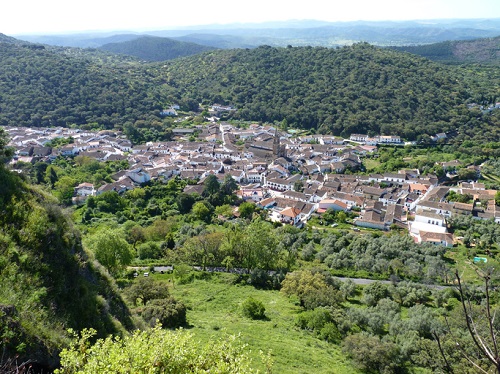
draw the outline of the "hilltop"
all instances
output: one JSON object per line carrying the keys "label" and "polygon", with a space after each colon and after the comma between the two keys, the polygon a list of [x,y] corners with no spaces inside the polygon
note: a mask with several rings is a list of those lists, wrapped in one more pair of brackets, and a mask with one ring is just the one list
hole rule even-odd
{"label": "hilltop", "polygon": [[194,43],[178,41],[172,39],[159,37],[147,36],[143,36],[135,39],[105,44],[99,48],[112,53],[134,56],[142,60],[149,61],[160,61],[174,59],[180,57],[188,56],[208,51],[215,49],[214,48]]}

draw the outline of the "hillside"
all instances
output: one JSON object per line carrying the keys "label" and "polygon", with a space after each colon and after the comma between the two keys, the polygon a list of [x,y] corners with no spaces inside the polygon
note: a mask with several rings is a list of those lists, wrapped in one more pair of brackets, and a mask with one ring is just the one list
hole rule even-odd
{"label": "hillside", "polygon": [[447,63],[484,63],[497,65],[500,64],[500,36],[492,38],[487,38],[472,40],[450,41],[426,45],[414,46],[393,47],[395,50],[407,52],[425,57],[435,61]]}
{"label": "hillside", "polygon": [[18,44],[22,44],[27,42],[24,42],[15,38],[8,36],[4,34],[0,33],[0,43]]}
{"label": "hillside", "polygon": [[469,120],[469,113],[464,105],[469,95],[459,72],[418,57],[373,47],[365,43],[337,49],[303,47],[275,48],[264,46],[251,50],[239,50],[219,51],[172,62],[161,70],[169,86],[177,87],[181,97],[189,92],[196,93],[196,99],[207,102],[221,102],[235,106],[238,110],[234,117],[249,120],[274,122],[286,119],[289,125],[305,128],[317,128],[320,132],[341,135],[359,132],[397,134],[412,139],[420,134],[446,131]]}
{"label": "hillside", "polygon": [[[80,234],[56,204],[55,199],[37,188],[27,184],[20,178],[0,166],[0,249],[0,349],[2,353],[0,360],[0,371],[5,370],[8,363],[16,357],[18,365],[28,359],[46,367],[57,366],[57,353],[69,340],[66,329],[95,328],[101,337],[113,333],[118,334],[125,330],[133,327],[131,314],[119,295],[111,278],[102,271],[102,267],[90,259],[82,248]],[[2,153],[2,142],[0,138],[0,156]]]}
{"label": "hillside", "polygon": [[139,59],[147,61],[158,61],[169,60],[181,57],[188,56],[212,50],[215,49],[210,47],[188,42],[177,41],[167,38],[144,36],[134,39],[121,42],[105,44],[99,48],[103,50],[114,53],[138,57]]}
{"label": "hillside", "polygon": [[34,49],[27,47],[0,43],[0,63],[3,68],[0,71],[0,125],[49,126],[76,124],[97,123],[106,128],[129,121],[134,122],[160,111],[163,104],[154,96],[155,88],[152,77],[141,73],[139,65],[130,63],[119,66],[103,62],[94,57],[94,52],[82,50],[59,52],[48,49]]}
{"label": "hillside", "polygon": [[417,56],[372,46],[365,43],[335,49],[320,47],[298,47],[276,48],[265,46],[254,49],[217,50],[161,63],[145,63],[108,57],[98,50],[42,48],[0,43],[0,64],[5,68],[0,70],[0,125],[22,126],[87,125],[108,128],[140,127],[162,132],[166,123],[160,116],[160,110],[170,103],[178,103],[183,110],[196,110],[199,102],[206,106],[216,103],[230,104],[237,108],[233,118],[252,121],[279,122],[286,120],[290,126],[342,135],[360,132],[394,134],[410,139],[467,126],[468,131],[475,128],[481,119],[467,108],[466,102],[478,102],[495,94],[495,78],[497,71],[479,72],[479,67],[464,69],[444,66]]}

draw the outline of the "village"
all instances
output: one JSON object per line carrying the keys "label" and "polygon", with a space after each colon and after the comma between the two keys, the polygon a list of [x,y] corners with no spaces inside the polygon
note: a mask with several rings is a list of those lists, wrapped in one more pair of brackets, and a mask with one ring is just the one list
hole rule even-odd
{"label": "village", "polygon": [[[176,177],[197,182],[186,185],[185,193],[202,193],[204,179],[213,174],[222,182],[227,175],[231,176],[239,186],[237,193],[241,199],[252,202],[267,211],[269,220],[302,227],[313,217],[319,217],[327,211],[355,212],[355,218],[351,221],[353,230],[368,229],[387,231],[394,230],[407,230],[417,243],[425,242],[452,247],[456,240],[447,228],[447,220],[454,215],[468,215],[478,219],[491,219],[500,224],[500,212],[495,204],[496,190],[485,189],[485,184],[469,181],[450,186],[442,186],[435,175],[421,175],[419,170],[400,170],[396,173],[372,174],[360,173],[363,157],[377,155],[377,145],[404,145],[399,136],[371,136],[354,134],[348,139],[323,135],[294,136],[292,132],[279,131],[276,126],[255,124],[240,128],[225,122],[215,122],[208,125],[172,129],[176,140],[167,142],[152,142],[134,146],[122,133],[115,131],[91,131],[69,128],[25,128],[7,127],[11,146],[16,150],[12,164],[19,162],[34,163],[38,161],[52,162],[58,157],[84,156],[101,162],[126,160],[130,167],[113,175],[113,182],[95,186],[89,182],[75,186],[73,204],[82,204],[88,196],[98,195],[106,191],[115,191],[120,194],[154,180],[167,181]],[[473,203],[446,202],[446,196],[451,192],[473,196]],[[71,143],[55,148],[45,146],[57,138],[71,138]],[[448,170],[455,165],[451,162],[441,165]]]}

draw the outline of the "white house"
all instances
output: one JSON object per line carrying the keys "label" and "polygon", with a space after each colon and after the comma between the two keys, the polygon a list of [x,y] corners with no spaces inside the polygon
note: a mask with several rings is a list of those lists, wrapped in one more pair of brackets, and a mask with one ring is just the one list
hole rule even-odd
{"label": "white house", "polygon": [[90,183],[82,183],[76,187],[75,188],[75,194],[78,196],[93,196],[97,193],[96,192],[94,188],[94,185]]}

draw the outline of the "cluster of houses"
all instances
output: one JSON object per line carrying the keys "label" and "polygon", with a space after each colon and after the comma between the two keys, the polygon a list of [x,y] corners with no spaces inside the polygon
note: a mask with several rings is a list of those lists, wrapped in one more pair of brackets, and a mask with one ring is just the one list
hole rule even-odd
{"label": "cluster of houses", "polygon": [[[268,211],[269,219],[301,227],[315,214],[320,215],[328,210],[349,212],[353,210],[360,214],[352,223],[358,227],[386,230],[397,227],[408,230],[417,242],[429,242],[452,246],[453,238],[446,230],[446,219],[455,214],[470,214],[479,219],[494,219],[500,223],[500,213],[496,209],[494,198],[496,191],[487,190],[479,183],[465,184],[455,190],[475,196],[473,200],[487,202],[487,206],[446,202],[446,196],[451,188],[439,186],[436,176],[421,176],[418,170],[407,170],[379,175],[363,175],[354,173],[360,168],[362,157],[377,152],[377,147],[358,134],[346,139],[330,136],[313,135],[293,137],[287,133],[281,133],[274,127],[255,124],[241,129],[222,122],[188,129],[174,129],[175,141],[153,142],[135,146],[120,133],[113,131],[90,131],[62,128],[5,128],[10,136],[10,145],[15,148],[16,154],[14,161],[35,162],[39,160],[50,162],[59,156],[84,156],[100,161],[127,160],[131,168],[112,175],[114,182],[96,186],[88,182],[75,186],[74,202],[79,203],[92,195],[98,195],[106,191],[125,192],[152,180],[167,181],[175,176],[197,182],[186,187],[186,193],[202,192],[204,178],[214,174],[221,182],[229,174],[239,185],[238,194],[242,199],[252,201]],[[71,138],[71,143],[58,148],[46,147],[55,138]],[[378,143],[393,144],[401,143],[401,138],[393,136],[378,136]],[[187,141],[195,133],[199,141]],[[347,169],[353,173],[343,174]]]}
{"label": "cluster of houses", "polygon": [[489,106],[480,105],[476,103],[472,103],[468,104],[468,108],[471,109],[475,109],[475,108],[479,109],[482,113],[486,113],[490,112],[494,110],[500,109],[500,102],[496,102],[496,103],[488,105]]}

